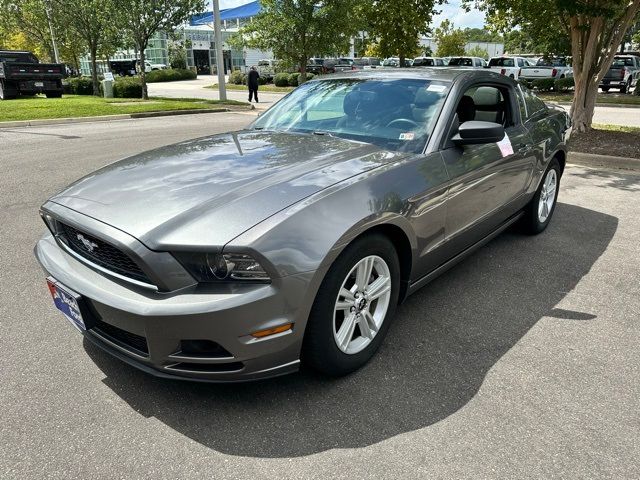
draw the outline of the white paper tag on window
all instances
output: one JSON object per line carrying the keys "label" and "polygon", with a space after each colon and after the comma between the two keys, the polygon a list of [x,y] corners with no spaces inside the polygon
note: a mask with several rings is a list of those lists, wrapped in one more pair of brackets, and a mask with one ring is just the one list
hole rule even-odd
{"label": "white paper tag on window", "polygon": [[440,93],[446,90],[446,86],[443,85],[431,84],[426,88],[427,91],[436,92]]}
{"label": "white paper tag on window", "polygon": [[504,138],[500,141],[496,143],[499,148],[503,158],[507,156],[511,155],[514,153],[512,145],[508,136],[505,131],[505,133]]}
{"label": "white paper tag on window", "polygon": [[404,133],[401,133],[399,137],[399,140],[403,140],[407,141],[414,140],[415,136],[415,133],[413,132],[408,132]]}

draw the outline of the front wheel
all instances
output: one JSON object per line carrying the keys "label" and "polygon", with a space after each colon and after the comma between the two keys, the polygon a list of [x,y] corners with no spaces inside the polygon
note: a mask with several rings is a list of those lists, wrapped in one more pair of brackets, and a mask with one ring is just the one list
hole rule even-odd
{"label": "front wheel", "polygon": [[339,376],[353,372],[368,362],[383,341],[398,301],[400,273],[398,257],[393,244],[383,235],[375,234],[358,239],[345,249],[326,274],[313,305],[304,337],[302,356],[303,364],[328,375]]}
{"label": "front wheel", "polygon": [[540,185],[533,198],[526,208],[522,222],[525,229],[529,234],[538,234],[545,230],[549,223],[554,212],[558,194],[561,173],[561,169],[558,160],[554,158],[547,169]]}
{"label": "front wheel", "polygon": [[61,98],[62,96],[62,92],[45,92],[46,97],[49,98]]}

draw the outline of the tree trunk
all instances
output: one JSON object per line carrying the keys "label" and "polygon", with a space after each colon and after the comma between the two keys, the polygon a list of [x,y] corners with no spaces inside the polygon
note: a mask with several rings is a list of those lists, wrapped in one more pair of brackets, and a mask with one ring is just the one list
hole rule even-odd
{"label": "tree trunk", "polygon": [[299,67],[300,73],[299,80],[299,84],[306,82],[306,70],[307,60],[309,60],[305,57],[300,59],[300,69]]}
{"label": "tree trunk", "polygon": [[100,96],[100,91],[98,78],[97,65],[97,48],[94,43],[94,45],[90,46],[91,75],[92,76],[93,94],[95,96]]}
{"label": "tree trunk", "polygon": [[405,66],[405,57],[404,53],[400,53],[399,56],[399,67],[402,68]]}
{"label": "tree trunk", "polygon": [[145,52],[145,47],[141,45],[140,48],[140,76],[142,88],[142,99],[148,100],[148,93],[146,81],[146,67],[145,63],[146,59]]}

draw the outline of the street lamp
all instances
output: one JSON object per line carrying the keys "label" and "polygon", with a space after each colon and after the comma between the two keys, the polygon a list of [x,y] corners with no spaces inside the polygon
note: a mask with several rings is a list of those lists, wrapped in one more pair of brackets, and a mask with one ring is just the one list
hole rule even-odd
{"label": "street lamp", "polygon": [[219,100],[227,100],[224,72],[222,36],[220,15],[219,0],[213,0],[214,20],[214,31],[216,51],[216,66],[218,78],[219,96]]}

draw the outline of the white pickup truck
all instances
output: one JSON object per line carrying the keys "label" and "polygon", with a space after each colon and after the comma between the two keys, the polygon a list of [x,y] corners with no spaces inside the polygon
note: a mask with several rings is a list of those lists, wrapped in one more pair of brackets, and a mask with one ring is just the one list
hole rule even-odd
{"label": "white pickup truck", "polygon": [[538,60],[534,66],[523,68],[521,74],[520,78],[528,82],[540,79],[548,78],[559,79],[573,76],[573,72],[572,68],[568,63],[566,59],[562,57],[552,58],[545,58],[543,57]]}
{"label": "white pickup truck", "polygon": [[522,57],[512,57],[502,56],[500,57],[494,57],[489,60],[488,67],[491,70],[514,79],[518,80],[521,73],[521,69],[530,66],[529,60]]}

